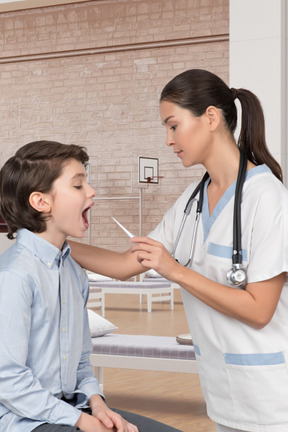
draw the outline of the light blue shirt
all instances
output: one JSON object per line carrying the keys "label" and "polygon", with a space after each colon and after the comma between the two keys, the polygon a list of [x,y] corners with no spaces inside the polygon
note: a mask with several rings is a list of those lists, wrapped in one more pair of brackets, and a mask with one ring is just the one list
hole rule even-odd
{"label": "light blue shirt", "polygon": [[[84,271],[70,256],[70,246],[65,242],[62,251],[40,237],[25,229],[18,231],[17,242],[0,256],[0,432],[29,432],[43,423],[75,425],[81,413],[80,408],[87,405],[88,399],[94,394],[102,394],[90,363],[91,340],[86,305],[89,293],[88,280]],[[60,398],[72,399],[77,393],[77,403],[76,407],[65,402]]]}

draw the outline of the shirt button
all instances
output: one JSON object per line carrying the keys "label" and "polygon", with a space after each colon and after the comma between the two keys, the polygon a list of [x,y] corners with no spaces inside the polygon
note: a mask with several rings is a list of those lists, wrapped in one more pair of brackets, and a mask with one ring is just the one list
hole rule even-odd
{"label": "shirt button", "polygon": [[66,328],[64,326],[62,329],[63,334],[64,333],[66,332]]}
{"label": "shirt button", "polygon": [[67,358],[67,356],[65,354],[63,357],[63,360],[66,360]]}

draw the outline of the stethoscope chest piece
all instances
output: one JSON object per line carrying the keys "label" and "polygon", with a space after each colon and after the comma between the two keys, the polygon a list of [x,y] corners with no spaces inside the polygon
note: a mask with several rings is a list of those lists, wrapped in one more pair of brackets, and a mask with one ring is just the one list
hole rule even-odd
{"label": "stethoscope chest piece", "polygon": [[240,269],[240,265],[234,265],[227,273],[227,279],[228,283],[232,286],[236,286],[238,287],[245,288],[246,284],[247,278],[246,272],[241,268]]}

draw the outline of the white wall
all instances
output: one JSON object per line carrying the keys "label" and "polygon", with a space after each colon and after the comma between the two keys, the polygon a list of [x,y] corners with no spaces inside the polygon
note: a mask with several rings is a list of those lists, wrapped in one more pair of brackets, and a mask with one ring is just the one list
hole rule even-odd
{"label": "white wall", "polygon": [[284,173],[285,184],[287,184],[287,120],[287,73],[288,69],[287,56],[287,25],[288,21],[287,0],[230,0],[230,83],[233,88],[245,87],[254,92],[261,100],[265,115],[267,144],[271,152],[281,165]]}

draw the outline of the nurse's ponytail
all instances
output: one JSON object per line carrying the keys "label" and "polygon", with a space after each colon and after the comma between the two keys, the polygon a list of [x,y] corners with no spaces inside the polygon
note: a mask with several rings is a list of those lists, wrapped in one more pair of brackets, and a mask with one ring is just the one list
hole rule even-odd
{"label": "nurse's ponytail", "polygon": [[241,125],[241,129],[238,141],[238,145],[243,149],[246,154],[248,159],[256,165],[265,164],[270,168],[273,173],[279,180],[283,181],[282,171],[280,166],[270,153],[267,147],[265,135],[265,123],[263,111],[259,100],[253,92],[242,88],[238,89],[233,89],[232,87],[231,91],[234,98],[240,100],[242,114]]}
{"label": "nurse's ponytail", "polygon": [[268,150],[265,137],[265,124],[263,111],[259,99],[251,92],[244,89],[230,89],[223,80],[211,72],[199,69],[192,69],[184,72],[178,75],[167,84],[161,92],[160,101],[166,101],[177,104],[182,108],[190,110],[194,116],[200,116],[204,114],[207,108],[211,105],[221,110],[225,122],[229,131],[233,136],[237,125],[237,111],[235,103],[236,97],[240,101],[242,112],[241,130],[238,142],[238,146],[242,148],[246,154],[248,159],[256,165],[266,164],[277,178],[282,181],[282,171],[280,166]]}

